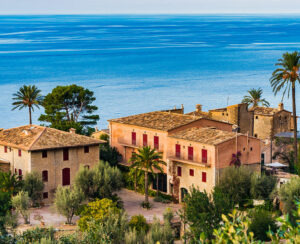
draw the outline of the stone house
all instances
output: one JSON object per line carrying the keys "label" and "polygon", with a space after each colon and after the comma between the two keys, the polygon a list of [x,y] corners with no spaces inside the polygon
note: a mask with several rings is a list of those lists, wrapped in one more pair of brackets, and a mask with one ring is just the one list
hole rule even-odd
{"label": "stone house", "polygon": [[122,118],[109,120],[110,138],[110,144],[118,149],[124,158],[123,165],[130,166],[129,160],[134,152],[139,148],[146,146],[150,146],[158,151],[162,152],[163,160],[168,164],[164,169],[164,173],[159,175],[158,189],[173,195],[180,201],[192,185],[200,189],[210,192],[216,184],[223,169],[229,166],[232,159],[232,153],[241,152],[241,163],[249,166],[254,170],[260,171],[260,141],[259,139],[231,131],[233,126],[229,123],[201,117],[176,113],[158,111],[130,116]]}
{"label": "stone house", "polygon": [[66,132],[51,128],[34,125],[27,125],[0,131],[0,161],[6,163],[9,169],[21,178],[27,173],[35,171],[40,173],[45,184],[43,196],[44,202],[49,202],[53,197],[53,193],[58,185],[71,185],[78,170],[81,165],[90,168],[99,162],[99,145],[104,142],[85,136],[76,134],[74,129],[71,129],[70,132]]}
{"label": "stone house", "polygon": [[238,132],[245,134],[249,133],[250,136],[254,136],[258,138],[263,140],[273,138],[274,135],[281,132],[287,132],[292,131],[294,127],[291,112],[284,109],[283,103],[279,103],[278,108],[258,107],[248,109],[247,104],[237,104],[221,108],[210,110],[207,112],[202,111],[202,106],[198,104],[196,106],[196,110],[192,112],[188,113],[188,115],[193,115],[222,121],[227,122],[232,124],[236,127]]}

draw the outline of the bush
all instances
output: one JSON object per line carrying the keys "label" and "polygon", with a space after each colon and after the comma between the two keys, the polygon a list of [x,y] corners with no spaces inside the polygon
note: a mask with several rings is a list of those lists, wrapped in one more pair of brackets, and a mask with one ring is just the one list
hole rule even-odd
{"label": "bush", "polygon": [[135,215],[133,216],[132,216],[130,221],[129,222],[129,226],[131,229],[135,229],[138,233],[143,232],[148,232],[149,228],[149,226],[146,221],[145,217],[142,215]]}
{"label": "bush", "polygon": [[190,227],[190,233],[188,234],[191,238],[195,240],[199,240],[201,234],[206,236],[208,239],[212,239],[213,229],[218,227],[220,223],[222,214],[226,214],[231,210],[233,205],[232,202],[227,195],[226,195],[217,188],[215,188],[213,193],[209,196],[206,192],[201,192],[197,189],[191,187],[190,192],[187,196],[186,194],[184,209],[183,207],[184,213],[180,215],[185,216],[185,217]]}
{"label": "bush", "polygon": [[142,209],[143,208],[146,208],[147,210],[151,209],[152,205],[151,206],[150,202],[146,202],[144,200],[141,204]]}
{"label": "bush", "polygon": [[79,221],[78,222],[78,227],[79,225],[81,231],[83,231],[87,230],[90,222],[93,221],[97,224],[97,222],[105,222],[108,217],[109,219],[109,215],[114,214],[120,214],[121,210],[118,208],[116,203],[109,199],[103,198],[105,199],[98,200],[88,203],[88,204],[81,213],[80,216],[81,217]]}
{"label": "bush", "polygon": [[112,198],[113,192],[119,190],[123,186],[122,177],[121,173],[119,169],[115,167],[111,167],[107,162],[100,161],[99,164],[92,169],[87,169],[82,167],[77,174],[75,178],[75,184],[84,194],[86,198],[93,199]]}
{"label": "bush", "polygon": [[268,176],[264,174],[263,175],[253,174],[251,178],[251,196],[255,199],[268,200],[270,199],[270,195],[276,186],[277,180],[274,176]]}
{"label": "bush", "polygon": [[42,198],[43,188],[44,190],[44,184],[43,182],[40,174],[36,172],[30,172],[32,173],[27,173],[24,180],[24,185],[23,187],[24,191],[28,192],[28,196],[30,197],[33,206],[38,206]]}
{"label": "bush", "polygon": [[167,221],[165,221],[163,225],[160,222],[160,220],[155,218],[153,223],[152,224],[150,229],[145,238],[144,243],[151,244],[161,243],[166,244],[175,242],[174,241],[174,232],[171,227],[170,223]]}
{"label": "bush", "polygon": [[23,218],[25,223],[26,224],[30,223],[30,212],[29,214],[30,199],[27,192],[21,191],[17,194],[17,195],[12,198],[12,205],[16,210]]}
{"label": "bush", "polygon": [[11,208],[11,196],[9,192],[6,192],[0,191],[0,234],[4,235],[5,233],[6,235],[5,222],[5,217],[8,213]]}
{"label": "bush", "polygon": [[280,200],[283,204],[283,212],[286,213],[290,214],[291,217],[293,221],[293,216],[292,214],[294,210],[295,212],[297,208],[295,202],[298,199],[300,199],[300,177],[295,177],[291,179],[291,181],[281,186],[281,187],[279,190],[279,198]]}
{"label": "bush", "polygon": [[225,169],[220,178],[218,185],[217,185],[221,192],[222,192],[226,195],[232,200],[234,204],[238,204],[242,207],[251,197],[250,191],[251,187],[251,173],[247,167],[241,167],[229,167]]}
{"label": "bush", "polygon": [[122,156],[119,152],[116,147],[111,147],[109,144],[109,136],[105,134],[102,134],[100,137],[101,140],[104,140],[108,142],[104,144],[100,144],[100,159],[105,162],[107,162],[111,165],[109,166],[117,166],[118,162],[122,161]]}
{"label": "bush", "polygon": [[[145,176],[144,171],[136,169],[137,168],[130,168],[128,172],[124,173],[124,177],[126,186],[126,188],[133,190],[137,190],[139,192],[144,193],[145,189]],[[149,179],[149,183],[150,185],[150,181]]]}
{"label": "bush", "polygon": [[7,192],[12,195],[15,195],[22,189],[23,181],[17,178],[19,177],[15,174],[12,174],[10,171],[8,172],[9,173],[0,171],[0,191],[3,192]]}
{"label": "bush", "polygon": [[254,209],[254,210],[250,212],[251,224],[250,222],[249,231],[250,231],[254,233],[254,238],[258,240],[264,241],[268,241],[270,240],[268,236],[267,237],[267,232],[270,230],[274,232],[276,231],[277,227],[274,219],[271,212],[261,209]]}
{"label": "bush", "polygon": [[84,196],[81,190],[75,187],[73,188],[69,187],[69,186],[65,187],[59,186],[56,191],[55,195],[55,199],[54,202],[57,209],[59,213],[66,217],[67,219],[66,224],[71,224],[73,216],[74,216],[76,212],[80,207],[80,205],[84,198]]}
{"label": "bush", "polygon": [[40,228],[36,227],[38,228],[30,229],[25,231],[20,235],[19,235],[15,238],[19,241],[16,243],[25,244],[30,243],[34,243],[36,242],[41,243],[42,241],[42,239],[54,240],[54,238],[55,230],[52,228]]}

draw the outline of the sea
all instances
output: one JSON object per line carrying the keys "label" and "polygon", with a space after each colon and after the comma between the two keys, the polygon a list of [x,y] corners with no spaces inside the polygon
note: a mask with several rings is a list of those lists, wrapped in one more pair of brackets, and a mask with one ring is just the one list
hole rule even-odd
{"label": "sea", "polygon": [[[98,128],[107,128],[107,120],[134,114],[183,106],[186,112],[194,111],[196,104],[202,104],[205,111],[239,103],[250,88],[263,88],[263,97],[270,102],[271,106],[277,107],[282,98],[282,92],[274,96],[269,80],[276,67],[275,64],[284,52],[300,51],[300,15],[55,15],[15,16],[1,15],[0,20],[0,128],[7,128],[28,124],[28,110],[12,110],[12,95],[24,84],[36,85],[45,95],[58,85],[76,84],[92,90],[96,98],[97,112],[100,116]],[[34,109],[33,122],[40,125],[38,118],[44,109]],[[297,84],[297,111],[300,116],[300,84]],[[291,96],[283,99],[286,109],[292,110]]]}

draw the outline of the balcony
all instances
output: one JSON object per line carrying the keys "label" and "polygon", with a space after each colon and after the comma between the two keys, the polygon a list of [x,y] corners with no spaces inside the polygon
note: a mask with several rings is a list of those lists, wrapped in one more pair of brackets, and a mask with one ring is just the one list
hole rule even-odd
{"label": "balcony", "polygon": [[212,166],[208,163],[205,163],[197,161],[186,159],[182,156],[178,157],[174,156],[170,156],[172,157],[168,157],[169,160],[183,163],[192,165],[197,166],[206,167],[208,168]]}

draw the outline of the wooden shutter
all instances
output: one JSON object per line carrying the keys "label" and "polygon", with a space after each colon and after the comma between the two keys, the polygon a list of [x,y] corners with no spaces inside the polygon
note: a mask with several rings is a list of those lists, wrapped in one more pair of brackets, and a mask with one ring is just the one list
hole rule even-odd
{"label": "wooden shutter", "polygon": [[179,158],[180,158],[180,146],[181,145],[177,144],[175,146],[176,157]]}
{"label": "wooden shutter", "polygon": [[7,146],[4,146],[4,152],[7,153]]}
{"label": "wooden shutter", "polygon": [[181,176],[182,174],[182,169],[179,165],[177,168],[177,176]]}
{"label": "wooden shutter", "polygon": [[70,185],[70,168],[64,168],[62,171],[62,184],[63,186],[68,185]]}
{"label": "wooden shutter", "polygon": [[154,148],[157,150],[159,150],[159,137],[158,136],[154,136]]}
{"label": "wooden shutter", "polygon": [[136,132],[132,132],[132,145],[136,145]]}
{"label": "wooden shutter", "polygon": [[194,176],[194,170],[192,169],[190,169],[190,176]]}
{"label": "wooden shutter", "polygon": [[202,149],[202,161],[203,163],[207,163],[207,150],[206,149]]}
{"label": "wooden shutter", "polygon": [[188,160],[193,160],[193,147],[188,147]]}
{"label": "wooden shutter", "polygon": [[207,181],[207,177],[206,172],[202,172],[202,182],[206,182]]}
{"label": "wooden shutter", "polygon": [[144,147],[147,146],[148,142],[147,138],[147,134],[143,134],[143,145]]}
{"label": "wooden shutter", "polygon": [[22,156],[22,152],[19,148],[18,152],[18,156],[21,157]]}

